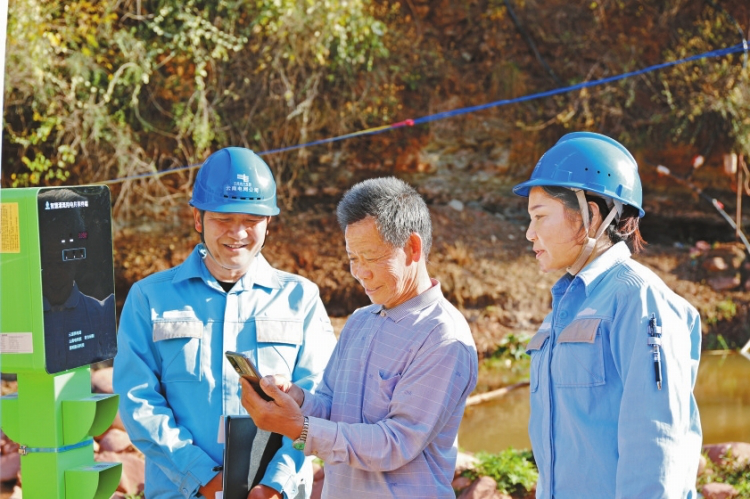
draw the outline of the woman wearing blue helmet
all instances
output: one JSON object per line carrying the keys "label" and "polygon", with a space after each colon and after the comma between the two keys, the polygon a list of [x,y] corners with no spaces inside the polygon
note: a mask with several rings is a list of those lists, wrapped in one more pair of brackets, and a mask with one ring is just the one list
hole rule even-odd
{"label": "woman wearing blue helmet", "polygon": [[537,498],[696,498],[695,484],[702,437],[699,415],[693,392],[700,354],[701,328],[699,313],[649,269],[631,259],[631,251],[638,252],[645,244],[639,232],[639,218],[643,216],[641,184],[635,159],[621,143],[600,134],[579,132],[565,135],[540,158],[529,180],[513,187],[516,194],[529,198],[528,209],[531,219],[526,235],[543,272],[566,270],[552,289],[552,309],[526,348],[532,359],[530,376],[531,406],[529,432],[539,473]]}

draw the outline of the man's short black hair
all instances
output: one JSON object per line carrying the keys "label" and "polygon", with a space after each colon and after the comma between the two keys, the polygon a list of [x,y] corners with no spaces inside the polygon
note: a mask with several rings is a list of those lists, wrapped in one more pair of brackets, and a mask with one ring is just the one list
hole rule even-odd
{"label": "man's short black hair", "polygon": [[339,203],[337,209],[338,223],[344,232],[349,225],[359,222],[369,216],[374,218],[379,232],[383,239],[395,247],[401,248],[405,246],[411,234],[416,233],[422,238],[423,254],[427,257],[431,248],[432,240],[432,227],[430,213],[424,200],[414,188],[405,182],[395,177],[384,177],[365,180],[356,184],[347,192]]}

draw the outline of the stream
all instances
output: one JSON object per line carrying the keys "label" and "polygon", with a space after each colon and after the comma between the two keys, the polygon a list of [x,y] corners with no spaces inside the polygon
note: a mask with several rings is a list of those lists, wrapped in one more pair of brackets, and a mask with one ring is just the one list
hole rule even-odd
{"label": "stream", "polygon": [[[703,351],[696,386],[694,391],[699,408],[704,436],[704,444],[711,444],[735,441],[750,442],[750,360],[736,352],[720,351]],[[528,385],[515,390],[500,398],[467,408],[459,430],[459,450],[473,453],[481,451],[495,453],[509,448],[530,448],[527,427],[529,415],[529,396]]]}

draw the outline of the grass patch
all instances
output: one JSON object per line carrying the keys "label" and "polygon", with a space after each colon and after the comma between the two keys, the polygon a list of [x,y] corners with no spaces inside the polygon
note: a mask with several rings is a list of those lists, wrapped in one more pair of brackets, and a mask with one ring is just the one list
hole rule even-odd
{"label": "grass patch", "polygon": [[531,451],[523,449],[519,450],[510,448],[499,453],[493,454],[481,452],[476,454],[478,462],[474,468],[464,471],[462,475],[474,480],[481,476],[488,476],[494,479],[500,492],[506,494],[515,494],[527,492],[534,486],[538,478],[538,471]]}

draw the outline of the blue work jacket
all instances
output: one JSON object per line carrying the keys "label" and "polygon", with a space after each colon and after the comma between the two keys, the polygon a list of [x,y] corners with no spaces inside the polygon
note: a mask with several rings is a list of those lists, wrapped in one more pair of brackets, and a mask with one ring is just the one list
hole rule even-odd
{"label": "blue work jacket", "polygon": [[[206,250],[199,244],[183,264],[148,277],[133,285],[122,310],[114,369],[114,389],[120,396],[120,415],[130,438],[146,457],[145,494],[149,499],[197,497],[198,489],[214,477],[223,460],[223,444],[218,441],[221,415],[248,414],[240,404],[241,388],[238,376],[223,354],[226,350],[238,351],[254,359],[262,375],[283,373],[301,387],[313,390],[319,381],[335,344],[335,337],[316,285],[304,278],[272,268],[262,256],[258,254],[250,270],[226,293],[202,262]],[[283,492],[286,498],[296,497],[301,477],[305,479],[308,498],[312,484],[311,468],[302,452],[293,449],[289,439],[284,438],[284,443],[271,462],[261,483]]]}
{"label": "blue work jacket", "polygon": [[[630,258],[630,252],[625,243],[618,243],[593,261],[576,276],[566,274],[552,287],[552,310],[527,346],[531,359],[530,389],[531,409],[529,432],[539,473],[536,498],[694,498],[696,477],[702,439],[699,415],[693,392],[700,357],[701,331],[700,317],[695,308],[671,290],[650,270]],[[657,388],[652,345],[648,345],[649,319],[653,313],[662,333],[661,359],[662,389]]]}

